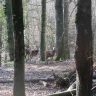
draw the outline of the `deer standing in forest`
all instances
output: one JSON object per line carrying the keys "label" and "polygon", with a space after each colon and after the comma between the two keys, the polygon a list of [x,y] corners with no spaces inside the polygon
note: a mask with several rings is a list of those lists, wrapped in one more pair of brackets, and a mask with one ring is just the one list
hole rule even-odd
{"label": "deer standing in forest", "polygon": [[[27,62],[30,58],[30,62],[32,58],[32,57],[37,55],[39,51],[40,50],[34,49],[36,50],[33,50],[27,46],[27,48],[25,45],[25,58]],[[27,61],[27,56],[29,56],[28,59]]]}
{"label": "deer standing in forest", "polygon": [[31,50],[30,54],[30,58],[31,60],[33,56],[37,56],[37,55],[39,51],[38,49],[34,49],[36,50]]}
{"label": "deer standing in forest", "polygon": [[47,65],[48,63],[48,58],[51,57],[53,61],[53,57],[56,51],[54,46],[53,49],[54,50],[46,50],[45,53],[45,58]]}

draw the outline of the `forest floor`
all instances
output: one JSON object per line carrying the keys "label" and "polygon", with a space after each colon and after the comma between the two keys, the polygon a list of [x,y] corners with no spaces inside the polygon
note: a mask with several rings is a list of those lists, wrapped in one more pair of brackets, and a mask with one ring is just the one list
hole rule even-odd
{"label": "forest floor", "polygon": [[[53,73],[60,75],[58,76],[63,76],[63,74],[75,68],[75,65],[74,60],[67,60],[69,61],[57,62],[54,61],[47,65],[43,64],[25,64],[25,81],[29,81],[25,83],[25,86],[26,96],[43,96],[57,92],[59,92],[64,90],[66,89],[61,89],[58,87],[52,87],[54,86],[47,87],[43,85],[38,81],[43,78],[43,79],[50,78],[48,79],[52,78],[51,79],[53,78],[53,74],[52,70],[55,72]],[[14,70],[13,66],[2,66],[0,69],[0,96],[12,96],[13,90],[13,82]]]}

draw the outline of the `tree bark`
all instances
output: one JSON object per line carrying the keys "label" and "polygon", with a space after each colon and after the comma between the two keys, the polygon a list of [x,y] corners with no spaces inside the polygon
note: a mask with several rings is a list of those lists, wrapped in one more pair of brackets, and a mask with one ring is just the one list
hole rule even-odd
{"label": "tree bark", "polygon": [[96,0],[92,0],[92,29],[94,38],[93,42],[95,44],[93,45],[94,51],[94,62],[96,62]]}
{"label": "tree bark", "polygon": [[92,35],[91,20],[91,0],[78,0],[77,12],[76,16],[76,20],[77,36],[76,46],[75,57],[76,64],[77,74],[77,83],[76,96],[92,96],[91,87],[92,89],[92,82],[93,66],[93,50],[92,45],[93,47],[92,40]]}
{"label": "tree bark", "polygon": [[11,0],[5,0],[5,12],[7,24],[7,28],[8,40],[8,45],[9,53],[10,61],[14,61],[14,44],[13,31],[13,27],[12,14],[12,4]]}
{"label": "tree bark", "polygon": [[63,14],[64,19],[63,24],[64,22],[64,60],[71,58],[70,57],[70,53],[69,44],[68,40],[69,40],[68,36],[69,26],[69,5],[68,0],[64,0],[64,16]]}
{"label": "tree bark", "polygon": [[63,34],[63,7],[62,2],[63,4],[62,0],[56,0],[55,3],[56,17],[56,52],[57,56],[56,60],[60,60],[61,57],[63,60],[64,48],[64,36],[62,36]]}
{"label": "tree bark", "polygon": [[1,60],[2,61],[1,55],[2,51],[2,21],[0,16],[0,68],[2,64]]}
{"label": "tree bark", "polygon": [[41,22],[41,36],[40,49],[40,53],[41,61],[45,61],[45,38],[46,24],[46,0],[42,0],[42,9]]}
{"label": "tree bark", "polygon": [[12,0],[12,7],[13,13],[12,11],[13,15],[14,30],[15,44],[15,54],[14,69],[14,85],[13,92],[13,96],[25,96],[25,82],[24,82],[25,80],[24,75],[25,77],[24,70],[24,36],[23,29],[24,31],[23,18],[23,11],[22,4],[22,0]]}

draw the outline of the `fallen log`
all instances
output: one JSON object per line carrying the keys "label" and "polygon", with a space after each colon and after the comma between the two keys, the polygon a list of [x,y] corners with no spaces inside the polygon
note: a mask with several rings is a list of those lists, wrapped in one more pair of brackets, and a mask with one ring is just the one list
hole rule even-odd
{"label": "fallen log", "polygon": [[75,89],[76,89],[76,81],[66,90],[69,91]]}
{"label": "fallen log", "polygon": [[[40,78],[36,79],[25,79],[26,84],[28,82],[30,82],[35,83],[41,81],[53,82],[54,80],[54,78]],[[13,79],[2,79],[1,81],[0,79],[0,83],[13,83]]]}
{"label": "fallen log", "polygon": [[[67,90],[67,91],[60,92],[49,95],[45,95],[48,96],[72,96],[76,95],[76,80]],[[93,96],[94,96],[95,93],[96,95],[96,92],[93,91],[96,89],[96,80],[93,80],[93,88],[91,89],[93,93]]]}
{"label": "fallen log", "polygon": [[76,89],[74,89],[70,91],[65,91],[56,93],[49,95],[45,95],[48,96],[72,96],[76,95]]}
{"label": "fallen log", "polygon": [[[66,90],[69,91],[75,89],[76,89],[76,80],[75,82],[71,84],[71,86]],[[93,86],[91,90],[95,90],[96,88],[96,80],[93,79],[93,83],[92,86]]]}
{"label": "fallen log", "polygon": [[53,71],[52,69],[53,74],[55,81],[54,79],[54,84],[56,87],[60,87],[63,88],[67,86],[69,86],[69,79],[68,78],[64,78],[59,76],[53,72]]}
{"label": "fallen log", "polygon": [[68,78],[70,83],[77,81],[76,80],[76,69],[73,69],[73,70],[65,74],[64,75],[65,78]]}

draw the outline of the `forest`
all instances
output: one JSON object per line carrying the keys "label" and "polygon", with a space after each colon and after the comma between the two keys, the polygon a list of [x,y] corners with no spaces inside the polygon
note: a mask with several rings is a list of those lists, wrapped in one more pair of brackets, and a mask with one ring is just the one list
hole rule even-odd
{"label": "forest", "polygon": [[96,0],[0,0],[0,96],[96,96],[96,54],[96,29],[95,31],[96,25],[95,21],[96,15]]}

